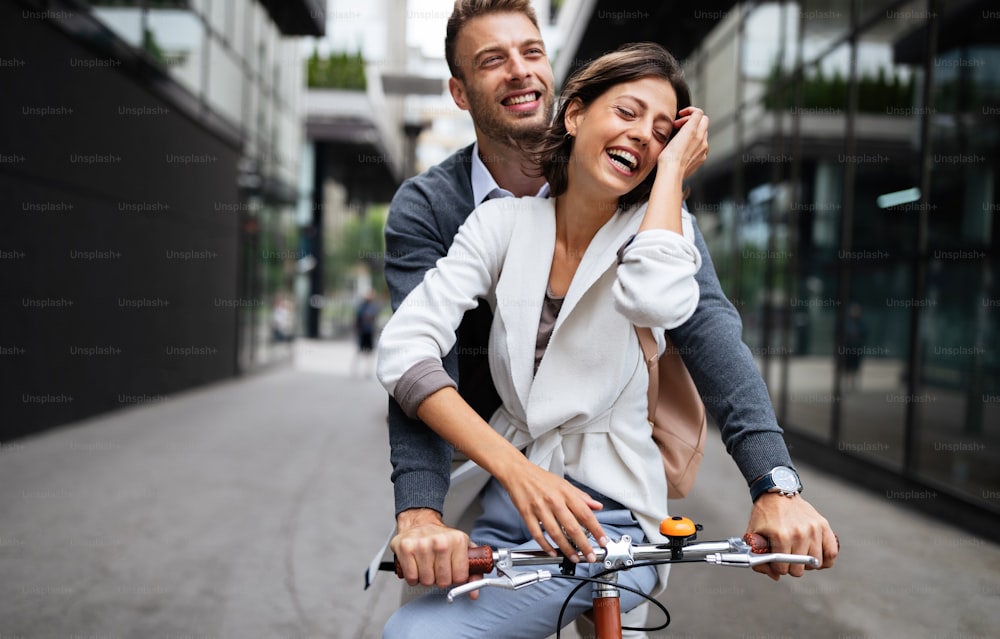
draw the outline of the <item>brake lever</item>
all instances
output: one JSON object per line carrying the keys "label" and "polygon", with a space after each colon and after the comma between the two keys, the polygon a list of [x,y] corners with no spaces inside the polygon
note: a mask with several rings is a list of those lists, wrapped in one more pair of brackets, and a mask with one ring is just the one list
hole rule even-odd
{"label": "brake lever", "polygon": [[456,598],[467,593],[486,587],[496,587],[508,590],[518,590],[529,585],[549,580],[551,576],[551,572],[547,570],[537,570],[533,572],[522,572],[506,574],[493,578],[481,579],[457,586],[448,591],[447,598],[449,603],[453,603]]}
{"label": "brake lever", "polygon": [[811,556],[782,553],[752,554],[740,553],[713,553],[705,556],[706,562],[718,565],[741,566],[753,567],[759,565],[769,563],[790,563],[807,565],[813,568],[819,568],[821,562],[816,558]]}

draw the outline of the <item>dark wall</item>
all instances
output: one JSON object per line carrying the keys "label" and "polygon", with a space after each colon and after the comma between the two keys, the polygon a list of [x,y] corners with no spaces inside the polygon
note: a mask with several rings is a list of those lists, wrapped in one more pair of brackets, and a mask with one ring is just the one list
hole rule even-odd
{"label": "dark wall", "polygon": [[153,93],[134,68],[67,33],[45,17],[2,2],[0,9],[0,330],[0,439],[6,440],[101,412],[164,398],[173,392],[236,374],[236,308],[238,304],[238,192],[236,184],[239,149]]}

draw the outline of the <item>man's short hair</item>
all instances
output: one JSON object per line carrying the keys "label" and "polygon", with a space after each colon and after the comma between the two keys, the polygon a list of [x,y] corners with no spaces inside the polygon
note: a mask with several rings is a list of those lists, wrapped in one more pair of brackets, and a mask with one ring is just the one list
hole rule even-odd
{"label": "man's short hair", "polygon": [[537,18],[534,10],[529,0],[456,0],[452,14],[447,22],[445,44],[445,57],[452,76],[460,80],[464,79],[461,67],[456,57],[456,41],[461,30],[467,22],[475,18],[494,13],[520,13],[525,15],[537,29],[538,27]]}

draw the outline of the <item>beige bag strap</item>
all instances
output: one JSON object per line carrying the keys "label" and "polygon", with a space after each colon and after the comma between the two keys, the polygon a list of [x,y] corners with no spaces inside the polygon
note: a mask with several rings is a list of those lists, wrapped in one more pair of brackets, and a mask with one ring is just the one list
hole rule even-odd
{"label": "beige bag strap", "polygon": [[649,379],[649,386],[647,391],[648,415],[648,421],[653,424],[658,397],[659,384],[658,379],[659,373],[658,369],[659,357],[656,341],[651,329],[634,326],[647,368]]}

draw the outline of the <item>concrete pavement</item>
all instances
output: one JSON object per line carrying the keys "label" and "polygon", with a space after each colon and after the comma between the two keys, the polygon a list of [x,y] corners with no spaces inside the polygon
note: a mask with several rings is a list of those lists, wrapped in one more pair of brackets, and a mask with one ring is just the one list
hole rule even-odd
{"label": "concrete pavement", "polygon": [[[0,639],[56,638],[239,639],[375,638],[398,602],[404,585],[384,573],[369,592],[361,589],[364,569],[393,515],[382,388],[373,379],[352,375],[353,346],[345,342],[299,342],[294,364],[115,412],[3,446],[0,459]],[[749,571],[698,565],[676,566],[664,599],[673,617],[672,626],[657,637],[973,638],[1000,637],[1000,546],[923,517],[900,502],[933,499],[932,495],[873,495],[803,466],[806,497],[832,521],[842,540],[842,554],[835,569],[775,583]],[[713,432],[698,484],[689,499],[671,504],[672,514],[687,514],[704,525],[704,540],[742,533],[749,510],[742,479]],[[502,637],[502,628],[483,633]]]}

